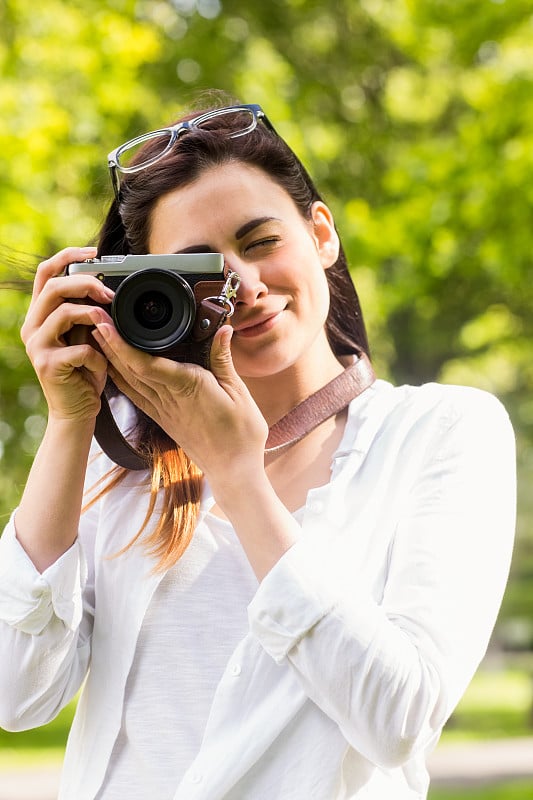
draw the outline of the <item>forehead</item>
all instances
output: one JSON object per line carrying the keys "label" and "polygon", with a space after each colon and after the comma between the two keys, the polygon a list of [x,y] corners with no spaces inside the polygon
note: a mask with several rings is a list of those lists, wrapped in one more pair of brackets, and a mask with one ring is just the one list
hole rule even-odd
{"label": "forehead", "polygon": [[[156,204],[151,215],[150,238],[152,252],[156,252],[155,245],[167,240],[170,234],[174,238],[197,238],[200,233],[208,234],[228,227],[237,229],[252,218],[275,217],[285,221],[289,224],[301,218],[295,204],[289,194],[266,173],[259,168],[237,162],[231,162],[226,164],[208,168],[193,182],[163,195]],[[190,242],[185,242],[182,246],[187,246]]]}
{"label": "forehead", "polygon": [[279,200],[282,198],[292,202],[291,198],[285,190],[265,172],[260,168],[235,161],[206,168],[196,180],[185,186],[178,188],[163,196],[158,203],[157,207],[163,206],[170,202],[192,203],[204,201],[207,197],[224,195],[226,199],[233,196],[237,198],[242,195],[263,196]]}

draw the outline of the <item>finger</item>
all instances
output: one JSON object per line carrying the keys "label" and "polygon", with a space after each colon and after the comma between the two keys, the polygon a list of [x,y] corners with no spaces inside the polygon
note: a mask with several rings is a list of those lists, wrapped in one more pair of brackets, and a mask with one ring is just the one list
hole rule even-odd
{"label": "finger", "polygon": [[153,357],[128,345],[117,332],[112,324],[99,321],[91,333],[92,337],[98,345],[108,361],[109,367],[109,373],[119,388],[135,403],[135,398],[155,399],[155,392],[151,389],[154,382],[154,362],[161,360]]}
{"label": "finger", "polygon": [[63,303],[41,321],[35,318],[31,318],[25,321],[22,332],[22,338],[29,354],[37,348],[63,347],[70,342],[65,340],[64,336],[77,326],[94,326],[106,314],[104,310],[94,306],[88,306],[72,303]]}
{"label": "finger", "polygon": [[127,397],[135,406],[141,410],[151,418],[156,420],[155,405],[147,396],[146,387],[144,387],[144,392],[142,393],[136,390],[132,384],[125,379],[120,372],[118,372],[108,361],[108,366],[107,373],[119,391]]}
{"label": "finger", "polygon": [[104,389],[107,377],[107,360],[91,346],[87,344],[61,350],[56,349],[40,355],[36,369],[50,410],[77,414],[85,409],[98,411],[98,400]]}
{"label": "finger", "polygon": [[69,264],[78,261],[83,261],[96,256],[97,250],[95,247],[69,247],[60,251],[50,258],[42,262],[38,265],[34,282],[32,297],[32,302],[39,295],[50,278],[62,275]]}
{"label": "finger", "polygon": [[143,352],[126,343],[110,323],[98,323],[92,335],[109,361],[109,372],[121,390],[137,405],[146,411],[147,404],[156,407],[161,406],[162,402],[161,398],[167,398],[170,392],[176,401],[179,397],[188,398],[195,394],[203,376],[213,377],[209,372],[194,364],[182,363]]}
{"label": "finger", "polygon": [[[59,278],[49,282],[35,300],[29,310],[21,330],[21,337],[25,344],[34,331],[40,328],[55,311],[70,300],[70,308],[84,300],[93,301],[99,306],[108,306],[112,299],[113,293],[93,276],[74,276],[70,278]],[[105,319],[109,319],[107,313]]]}
{"label": "finger", "polygon": [[94,276],[88,275],[75,275],[67,277],[59,277],[47,283],[36,300],[32,311],[36,318],[45,317],[65,301],[78,301],[91,300],[98,304],[107,306],[111,303],[115,293]]}
{"label": "finger", "polygon": [[232,326],[224,325],[216,333],[212,344],[210,356],[210,370],[216,378],[218,382],[224,384],[233,383],[238,376],[234,367],[231,352],[231,343],[233,332]]}
{"label": "finger", "polygon": [[107,374],[107,361],[104,356],[89,344],[82,344],[59,350],[40,351],[34,362],[35,371],[44,383],[61,384],[69,380],[75,370],[83,370],[93,375],[97,380],[101,380]]}
{"label": "finger", "polygon": [[95,338],[110,361],[121,373],[133,375],[141,381],[154,385],[161,384],[165,385],[171,381],[174,382],[182,376],[186,379],[202,369],[196,365],[180,363],[164,357],[145,352],[127,343],[110,322],[102,319],[96,323]]}
{"label": "finger", "polygon": [[74,345],[62,351],[55,356],[56,361],[61,362],[73,369],[79,369],[83,368],[92,373],[101,374],[107,372],[107,359],[90,344],[84,344]]}

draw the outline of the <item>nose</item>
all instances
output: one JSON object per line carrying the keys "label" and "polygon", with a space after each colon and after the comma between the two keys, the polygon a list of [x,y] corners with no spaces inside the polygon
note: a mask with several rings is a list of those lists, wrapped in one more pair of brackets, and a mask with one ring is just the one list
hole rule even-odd
{"label": "nose", "polygon": [[235,307],[254,306],[257,301],[268,294],[268,288],[262,279],[260,270],[256,265],[244,262],[241,259],[229,258],[225,260],[225,274],[235,271],[240,277],[240,282],[235,303]]}

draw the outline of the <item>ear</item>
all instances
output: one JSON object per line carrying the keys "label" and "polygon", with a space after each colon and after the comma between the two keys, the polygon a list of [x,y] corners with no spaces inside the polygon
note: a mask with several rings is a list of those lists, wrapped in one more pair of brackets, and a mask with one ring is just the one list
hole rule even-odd
{"label": "ear", "polygon": [[340,245],[339,238],[334,223],[333,216],[329,208],[321,201],[315,201],[311,208],[311,214],[313,234],[322,265],[325,270],[330,267],[338,260]]}

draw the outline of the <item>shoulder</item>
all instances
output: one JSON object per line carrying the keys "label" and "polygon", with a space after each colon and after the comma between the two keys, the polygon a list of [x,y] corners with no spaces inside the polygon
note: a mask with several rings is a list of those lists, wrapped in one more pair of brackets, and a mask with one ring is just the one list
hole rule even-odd
{"label": "shoulder", "polygon": [[412,409],[416,414],[427,414],[440,418],[445,423],[453,424],[464,418],[473,418],[495,422],[499,420],[509,420],[508,414],[502,402],[493,394],[485,390],[467,386],[432,383],[428,383],[417,387],[409,386],[398,387],[394,391],[398,398],[398,409],[407,411]]}
{"label": "shoulder", "polygon": [[450,435],[472,439],[488,437],[494,440],[514,442],[514,435],[507,411],[499,399],[489,392],[472,387],[433,383],[416,386],[409,385],[397,386],[382,380],[378,381],[350,405],[348,427],[352,444],[356,448],[365,451],[377,443],[394,442],[397,448],[409,441],[433,441],[437,438]]}
{"label": "shoulder", "polygon": [[428,383],[417,386],[409,385],[395,386],[385,381],[377,380],[371,389],[368,398],[368,412],[385,418],[390,415],[409,418],[413,420],[428,417],[438,418],[451,424],[465,416],[473,416],[496,420],[509,421],[509,416],[502,402],[493,394],[485,390],[472,387],[437,383]]}

